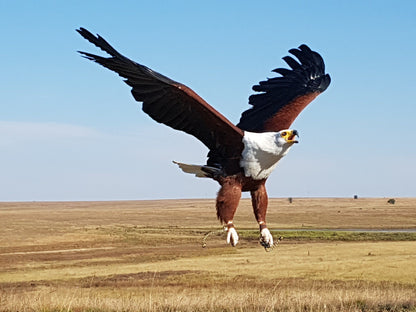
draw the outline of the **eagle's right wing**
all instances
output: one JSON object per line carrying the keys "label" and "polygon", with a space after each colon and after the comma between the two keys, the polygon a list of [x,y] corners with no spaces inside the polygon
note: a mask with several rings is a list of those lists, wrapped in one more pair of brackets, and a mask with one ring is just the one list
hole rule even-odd
{"label": "eagle's right wing", "polygon": [[239,157],[243,148],[242,141],[243,131],[234,125],[226,118],[206,102],[192,90],[186,86],[171,79],[143,65],[137,63],[123,56],[112,47],[99,35],[95,36],[84,28],[76,30],[86,39],[112,56],[107,58],[84,52],[79,52],[85,57],[119,74],[132,89],[132,94],[136,100],[143,103],[142,110],[156,121],[169,126],[177,130],[183,131],[196,137],[217,155],[226,158],[232,158]]}

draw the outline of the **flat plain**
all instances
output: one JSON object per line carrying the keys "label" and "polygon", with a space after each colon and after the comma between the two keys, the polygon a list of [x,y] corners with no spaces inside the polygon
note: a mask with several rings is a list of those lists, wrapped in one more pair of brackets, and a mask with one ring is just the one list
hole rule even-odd
{"label": "flat plain", "polygon": [[416,198],[397,198],[395,204],[387,203],[388,198],[293,198],[292,203],[285,199],[270,199],[267,218],[269,227],[276,238],[283,235],[283,240],[268,253],[259,245],[257,228],[248,199],[243,199],[235,217],[235,223],[241,239],[236,248],[225,245],[225,234],[216,218],[214,200],[179,200],[84,202],[0,202],[0,311],[416,311]]}

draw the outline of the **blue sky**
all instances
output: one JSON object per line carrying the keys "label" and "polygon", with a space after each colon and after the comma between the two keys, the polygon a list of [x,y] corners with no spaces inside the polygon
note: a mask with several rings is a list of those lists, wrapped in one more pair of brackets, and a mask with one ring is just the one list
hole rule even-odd
{"label": "blue sky", "polygon": [[241,112],[248,108],[247,100],[253,85],[267,77],[273,77],[272,69],[286,65],[281,59],[292,48],[305,43],[324,57],[332,82],[328,90],[307,107],[292,126],[300,132],[300,141],[279,164],[267,183],[268,192],[270,197],[319,197],[323,196],[402,197],[416,196],[416,124],[416,102],[413,95],[416,69],[416,1],[217,1],[0,1],[0,84],[0,200],[92,200],[182,198],[214,198],[219,186],[215,182],[183,174],[171,161],[205,164],[207,149],[193,137],[170,129],[153,121],[140,110],[140,104],[134,101],[128,88],[117,75],[77,55],[77,50],[101,53],[77,34],[75,28],[83,27],[101,35],[126,56],[189,86],[234,123],[238,122]]}

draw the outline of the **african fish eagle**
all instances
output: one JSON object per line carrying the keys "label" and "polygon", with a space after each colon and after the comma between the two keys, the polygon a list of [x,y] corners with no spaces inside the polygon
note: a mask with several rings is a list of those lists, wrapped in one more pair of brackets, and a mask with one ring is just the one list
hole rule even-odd
{"label": "african fish eagle", "polygon": [[260,243],[266,248],[273,246],[273,238],[266,225],[266,212],[268,203],[265,182],[279,161],[297,141],[298,131],[289,129],[295,119],[307,105],[330,85],[330,76],[325,73],[324,61],[320,55],[303,44],[297,49],[288,50],[297,60],[290,56],[282,57],[291,69],[281,68],[274,69],[280,76],[267,79],[252,87],[256,93],[249,97],[249,103],[252,107],[243,112],[239,122],[236,126],[211,106],[190,88],[127,58],[118,52],[99,35],[95,36],[83,27],[76,30],[87,40],[111,56],[107,58],[79,51],[81,55],[119,74],[132,89],[132,94],[136,101],[142,102],[142,110],[156,121],[194,136],[209,148],[207,165],[191,165],[174,162],[185,172],[194,174],[198,177],[212,178],[220,184],[220,189],[217,195],[216,203],[217,217],[227,230],[227,242],[234,246],[238,243],[238,235],[233,223],[233,218],[239,203],[242,192],[250,192],[254,214],[260,229]]}

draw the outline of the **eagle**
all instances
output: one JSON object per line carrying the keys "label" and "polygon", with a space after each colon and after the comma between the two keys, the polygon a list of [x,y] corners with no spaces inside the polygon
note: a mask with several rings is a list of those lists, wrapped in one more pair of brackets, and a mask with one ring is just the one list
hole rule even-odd
{"label": "eagle", "polygon": [[253,210],[260,232],[260,243],[266,248],[273,247],[273,238],[266,224],[266,215],[268,200],[265,183],[281,158],[285,156],[293,145],[298,142],[298,130],[290,129],[291,125],[304,108],[329,86],[331,80],[329,74],[325,74],[325,66],[322,56],[304,44],[289,51],[297,60],[291,56],[282,57],[290,68],[279,68],[272,70],[280,76],[265,79],[252,87],[254,94],[250,96],[248,102],[251,107],[242,113],[239,123],[235,125],[210,105],[190,88],[124,56],[117,51],[100,35],[94,35],[83,27],[76,30],[80,35],[110,56],[104,57],[84,52],[78,51],[82,56],[118,73],[130,87],[135,100],[142,103],[142,110],[157,122],[194,136],[209,149],[206,165],[192,165],[175,162],[184,172],[193,174],[197,177],[210,178],[218,182],[220,186],[216,200],[216,208],[217,216],[227,232],[226,242],[234,247],[238,243],[239,237],[234,225],[233,219],[243,192],[250,192]]}

